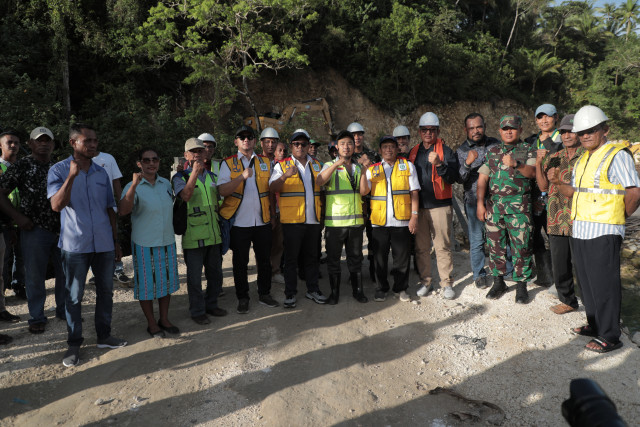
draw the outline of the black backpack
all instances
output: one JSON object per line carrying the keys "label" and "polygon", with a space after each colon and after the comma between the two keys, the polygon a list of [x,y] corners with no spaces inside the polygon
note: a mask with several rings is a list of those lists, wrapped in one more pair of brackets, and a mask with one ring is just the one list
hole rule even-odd
{"label": "black backpack", "polygon": [[[176,195],[173,206],[173,223],[174,233],[177,235],[185,235],[187,228],[187,202],[183,201],[182,198]],[[177,172],[188,179],[190,175],[183,172]]]}

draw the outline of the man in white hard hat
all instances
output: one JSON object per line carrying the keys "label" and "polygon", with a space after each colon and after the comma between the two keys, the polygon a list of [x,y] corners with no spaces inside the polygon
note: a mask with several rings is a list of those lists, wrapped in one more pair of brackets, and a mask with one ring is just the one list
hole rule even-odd
{"label": "man in white hard hat", "polygon": [[[536,284],[547,287],[553,284],[551,256],[550,251],[546,249],[545,242],[541,232],[543,228],[547,235],[547,193],[540,190],[537,185],[532,185],[533,216],[532,249],[534,253],[536,268]],[[557,128],[558,116],[556,107],[551,104],[542,104],[535,110],[535,118],[539,131],[524,140],[537,151],[537,169],[540,169],[541,160],[549,154],[554,154],[563,148],[561,135]]]}
{"label": "man in white hard hat", "polygon": [[410,151],[409,160],[415,165],[420,183],[418,225],[416,235],[416,255],[420,278],[418,296],[425,296],[433,290],[431,282],[431,258],[430,254],[432,243],[435,249],[441,288],[443,288],[443,297],[447,299],[455,299],[455,293],[452,287],[453,283],[453,263],[451,251],[452,209],[452,184],[458,180],[458,163],[454,152],[439,137],[439,120],[436,114],[428,112],[421,116],[419,123],[419,129],[422,143],[417,145]]}
{"label": "man in white hard hat", "polygon": [[202,133],[198,138],[203,144],[205,148],[203,155],[203,160],[206,171],[207,170],[214,173],[214,182],[217,182],[217,178],[219,174],[220,164],[218,161],[212,161],[212,158],[215,152],[217,145],[216,141],[213,135],[209,133]]}
{"label": "man in white hard hat", "polygon": [[272,163],[272,167],[274,160],[275,154],[275,150],[278,142],[280,138],[277,130],[271,127],[266,127],[261,133],[259,138],[262,149],[262,155],[267,157]]}
{"label": "man in white hard hat", "polygon": [[410,131],[405,125],[401,125],[394,128],[392,135],[398,142],[398,156],[403,157],[407,157],[409,153],[410,149]]}
{"label": "man in white hard hat", "polygon": [[622,347],[620,324],[621,296],[620,265],[620,250],[625,231],[626,218],[634,213],[640,204],[640,180],[630,153],[624,144],[616,144],[606,141],[609,131],[608,118],[599,107],[588,105],[581,108],[575,115],[572,131],[577,134],[582,146],[587,150],[575,164],[570,185],[563,182],[558,168],[551,168],[547,174],[550,182],[556,186],[563,195],[572,198],[572,241],[577,272],[587,319],[587,325],[572,329],[573,333],[594,338],[585,346],[587,350],[599,353],[606,353]]}

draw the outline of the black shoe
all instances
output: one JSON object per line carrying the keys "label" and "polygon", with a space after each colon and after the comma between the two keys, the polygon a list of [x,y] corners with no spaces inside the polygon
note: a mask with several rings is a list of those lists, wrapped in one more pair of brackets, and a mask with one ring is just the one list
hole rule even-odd
{"label": "black shoe", "polygon": [[352,292],[353,296],[358,302],[363,303],[368,303],[368,298],[364,294],[363,290],[362,279],[361,273],[351,273],[350,278],[351,283],[352,287]]}
{"label": "black shoe", "polygon": [[177,335],[180,334],[180,329],[175,326],[165,326],[158,322],[158,325],[162,330],[171,334]]}
{"label": "black shoe", "polygon": [[242,314],[247,314],[249,310],[249,300],[247,299],[243,299],[238,302],[237,311],[237,313]]}
{"label": "black shoe", "polygon": [[383,290],[376,290],[374,296],[374,301],[378,302],[382,302],[386,300],[386,298],[387,292],[381,291]]}
{"label": "black shoe", "polygon": [[267,295],[260,295],[259,298],[259,303],[265,305],[269,307],[278,307],[279,303],[272,298],[270,294],[265,294]]}
{"label": "black shoe", "polygon": [[20,321],[20,317],[12,314],[6,310],[1,312],[0,313],[0,321],[4,321],[12,323],[16,323]]}
{"label": "black shoe", "polygon": [[69,346],[69,347],[65,354],[63,358],[63,362],[62,362],[65,367],[71,367],[77,365],[79,361],[79,346]]}
{"label": "black shoe", "polygon": [[153,338],[166,338],[166,336],[165,332],[162,328],[159,330],[155,332],[151,332],[150,328],[148,327],[147,326],[147,331],[149,335]]}
{"label": "black shoe", "polygon": [[221,308],[215,307],[214,308],[208,309],[207,308],[206,313],[212,316],[219,317],[223,317],[227,315],[228,314],[227,310]]}
{"label": "black shoe", "polygon": [[210,320],[207,316],[203,314],[203,315],[192,317],[192,320],[196,323],[200,325],[206,325],[210,324]]}
{"label": "black shoe", "polygon": [[494,276],[493,285],[488,293],[487,292],[486,298],[491,299],[497,299],[501,297],[506,291],[507,287],[502,276]]}
{"label": "black shoe", "polygon": [[340,274],[330,274],[329,277],[330,283],[331,293],[327,301],[328,304],[333,305],[337,304],[339,300],[340,286],[340,281],[341,277]]}
{"label": "black shoe", "polygon": [[519,304],[526,304],[528,301],[528,293],[526,285],[526,282],[517,282],[516,285],[516,291],[515,302]]}
{"label": "black shoe", "polygon": [[489,287],[489,280],[488,276],[480,276],[475,282],[476,287],[479,289],[485,289]]}

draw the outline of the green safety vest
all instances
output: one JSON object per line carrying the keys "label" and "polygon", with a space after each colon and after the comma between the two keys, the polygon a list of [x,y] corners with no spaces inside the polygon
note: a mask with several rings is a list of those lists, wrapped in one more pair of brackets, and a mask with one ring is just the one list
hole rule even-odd
{"label": "green safety vest", "polygon": [[[326,185],[326,200],[325,223],[325,227],[343,227],[363,225],[364,223],[362,209],[362,202],[360,192],[359,193],[361,172],[360,166],[356,163],[356,168],[354,176],[356,190],[353,189],[349,180],[347,172],[343,166],[335,170],[330,179]],[[326,163],[331,166],[334,162],[334,161]]]}
{"label": "green safety vest", "polygon": [[215,182],[217,185],[217,180],[219,175],[220,169],[220,163],[221,162],[212,160],[211,163],[211,171],[215,176]]}
{"label": "green safety vest", "polygon": [[[10,193],[8,197],[10,201],[15,208],[19,208],[20,201],[18,189],[16,188]],[[4,163],[0,163],[0,170],[1,168],[3,174],[5,173],[8,168]]]}
{"label": "green safety vest", "polygon": [[[192,249],[221,243],[221,234],[219,224],[218,215],[216,211],[218,204],[218,194],[217,189],[213,184],[211,177],[207,172],[204,185],[198,178],[191,198],[187,203],[187,228],[182,241],[182,247],[185,249]],[[187,182],[189,177],[184,176],[181,178]]]}

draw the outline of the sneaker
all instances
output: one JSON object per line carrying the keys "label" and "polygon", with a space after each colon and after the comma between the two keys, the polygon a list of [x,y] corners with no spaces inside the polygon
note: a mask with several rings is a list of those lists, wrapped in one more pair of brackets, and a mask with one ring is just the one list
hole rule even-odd
{"label": "sneaker", "polygon": [[200,325],[206,325],[210,324],[210,320],[204,313],[203,315],[197,316],[192,317],[192,320],[196,323]]}
{"label": "sneaker", "polygon": [[374,296],[374,301],[381,302],[385,301],[387,293],[383,291],[379,290],[376,290]]}
{"label": "sneaker", "polygon": [[446,286],[448,287],[444,287],[443,296],[445,299],[449,299],[450,300],[455,298],[456,296],[455,292],[451,286]]}
{"label": "sneaker", "polygon": [[485,289],[489,287],[489,280],[488,276],[485,275],[478,278],[475,282],[476,287],[479,289]]}
{"label": "sneaker", "polygon": [[259,298],[259,303],[265,305],[269,307],[277,307],[279,306],[278,302],[273,299],[270,294],[265,294],[267,295],[260,295]]}
{"label": "sneaker", "polygon": [[115,271],[113,277],[114,281],[118,281],[119,282],[121,287],[132,287],[132,280],[123,272],[125,271]]}
{"label": "sneaker", "polygon": [[409,295],[406,291],[401,291],[398,296],[399,300],[402,302],[410,302],[411,300],[410,296]]}
{"label": "sneaker", "polygon": [[239,300],[237,308],[237,313],[242,314],[247,314],[249,310],[249,300],[247,299],[241,299],[243,300]]}
{"label": "sneaker", "polygon": [[3,310],[5,311],[0,312],[0,321],[5,321],[11,323],[16,323],[20,321],[20,317],[12,314],[10,313],[6,310]]}
{"label": "sneaker", "polygon": [[123,347],[127,345],[127,341],[111,336],[107,338],[102,340],[98,339],[97,343],[97,347],[100,348],[109,348],[113,349]]}
{"label": "sneaker", "polygon": [[284,276],[282,274],[278,273],[272,276],[272,283],[284,284],[285,282]]}
{"label": "sneaker", "polygon": [[227,315],[228,314],[227,310],[217,307],[213,307],[215,308],[207,309],[206,308],[206,313],[215,317],[223,317]]}
{"label": "sneaker", "polygon": [[296,306],[296,297],[294,296],[290,296],[292,297],[286,297],[286,298],[283,303],[283,307],[286,308],[295,308]]}
{"label": "sneaker", "polygon": [[430,284],[428,285],[422,285],[417,292],[417,295],[421,297],[426,296],[434,290],[432,285]]}
{"label": "sneaker", "polygon": [[308,299],[312,299],[315,303],[320,304],[325,304],[327,301],[327,297],[325,296],[318,290],[318,291],[311,292],[307,292],[305,296]]}
{"label": "sneaker", "polygon": [[65,367],[71,367],[77,365],[79,362],[79,346],[69,346],[69,347],[65,354],[62,362]]}

